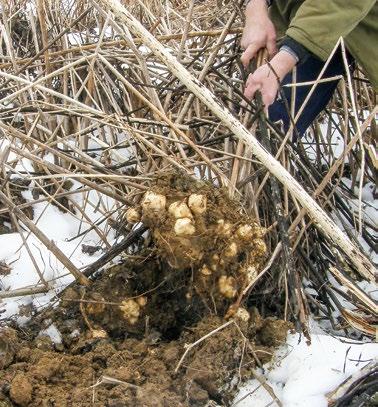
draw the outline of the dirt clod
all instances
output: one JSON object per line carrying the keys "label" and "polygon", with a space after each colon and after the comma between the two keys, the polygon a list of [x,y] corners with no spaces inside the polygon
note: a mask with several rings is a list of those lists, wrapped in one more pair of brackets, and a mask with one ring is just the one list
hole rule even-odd
{"label": "dirt clod", "polygon": [[189,399],[190,401],[193,406],[197,405],[202,406],[209,400],[209,396],[208,392],[201,387],[198,383],[194,382],[189,386],[188,393]]}
{"label": "dirt clod", "polygon": [[31,383],[25,375],[21,374],[17,374],[14,378],[11,383],[10,392],[10,396],[13,402],[20,406],[28,406],[32,399],[32,393],[33,389]]}
{"label": "dirt clod", "polygon": [[285,321],[274,318],[266,318],[263,322],[261,329],[259,332],[259,339],[262,344],[266,346],[272,347],[276,347],[280,345],[285,342],[287,334],[288,325]]}
{"label": "dirt clod", "polygon": [[15,354],[17,349],[18,343],[17,332],[10,328],[1,328],[0,331],[0,369],[5,368],[10,365],[13,360]]}

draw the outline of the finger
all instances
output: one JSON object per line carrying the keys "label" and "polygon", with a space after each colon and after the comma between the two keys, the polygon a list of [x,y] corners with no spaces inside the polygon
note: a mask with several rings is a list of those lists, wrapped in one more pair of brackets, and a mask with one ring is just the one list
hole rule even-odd
{"label": "finger", "polygon": [[252,100],[256,92],[256,91],[260,89],[260,85],[256,83],[252,82],[250,82],[246,87],[244,91],[244,95],[248,100]]}
{"label": "finger", "polygon": [[264,88],[262,91],[262,101],[265,108],[266,109],[271,105],[273,104],[276,98],[276,94],[269,92],[264,91]]}
{"label": "finger", "polygon": [[269,38],[267,42],[266,47],[270,58],[274,56],[277,52],[277,46],[275,38]]}
{"label": "finger", "polygon": [[256,55],[258,51],[261,47],[254,43],[253,43],[249,45],[243,53],[241,57],[241,61],[244,67],[246,68],[250,62]]}

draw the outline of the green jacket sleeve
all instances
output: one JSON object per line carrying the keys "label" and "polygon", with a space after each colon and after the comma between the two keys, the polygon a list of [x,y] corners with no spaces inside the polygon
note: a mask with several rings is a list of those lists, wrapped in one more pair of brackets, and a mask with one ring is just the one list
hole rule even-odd
{"label": "green jacket sleeve", "polygon": [[300,6],[291,21],[286,33],[290,37],[306,48],[311,52],[323,60],[326,60],[334,48],[340,37],[346,37],[370,11],[376,2],[376,0],[327,0],[305,0]]}

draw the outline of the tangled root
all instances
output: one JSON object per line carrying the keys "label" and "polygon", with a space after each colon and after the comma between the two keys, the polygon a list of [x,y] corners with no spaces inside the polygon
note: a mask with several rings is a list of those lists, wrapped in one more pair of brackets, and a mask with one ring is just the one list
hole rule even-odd
{"label": "tangled root", "polygon": [[225,191],[216,188],[203,182],[189,180],[179,181],[177,175],[159,180],[156,186],[145,193],[140,206],[128,209],[129,214],[141,214],[141,221],[150,228],[155,245],[161,258],[177,271],[189,269],[193,270],[193,287],[196,292],[205,297],[228,302],[236,298],[243,290],[256,276],[266,254],[266,245],[262,238],[265,231],[251,218],[243,214],[238,203],[229,199]]}

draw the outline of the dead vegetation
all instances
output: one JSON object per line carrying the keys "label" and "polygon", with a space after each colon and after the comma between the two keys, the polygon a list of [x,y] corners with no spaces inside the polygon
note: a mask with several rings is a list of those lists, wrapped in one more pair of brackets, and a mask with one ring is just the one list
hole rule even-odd
{"label": "dead vegetation", "polygon": [[[374,185],[377,162],[374,154],[376,98],[359,70],[350,84],[343,80],[332,104],[311,130],[311,137],[294,143],[291,130],[286,136],[276,124],[266,121],[267,136],[263,134],[259,106],[245,103],[242,92],[245,75],[239,61],[239,43],[243,14],[238,1],[122,1],[129,11],[176,57],[178,62],[226,108],[272,153],[263,166],[254,148],[233,131],[222,116],[187,87],[175,74],[116,13],[110,13],[112,1],[62,2],[61,1],[3,1],[1,17],[0,50],[0,233],[19,232],[27,248],[30,233],[37,237],[75,278],[76,283],[60,295],[93,338],[118,338],[128,334],[147,338],[152,331],[168,340],[179,337],[191,325],[211,316],[231,318],[250,329],[252,311],[256,306],[265,317],[274,316],[294,323],[296,329],[307,333],[309,315],[330,321],[332,328],[350,334],[356,331],[374,336],[377,311],[374,301],[356,285],[362,277],[374,281],[375,269],[367,259],[375,249],[376,223],[369,217],[371,202],[363,202],[363,186]],[[80,270],[40,229],[32,210],[38,202],[53,205],[81,222],[76,239],[79,245],[85,235],[94,231],[102,256],[91,266]],[[351,245],[336,244],[334,235],[325,232],[309,206],[303,205],[301,193],[293,193],[290,180],[272,183],[270,162],[288,172],[320,206],[322,219],[329,214],[344,231],[331,229]],[[48,281],[29,250],[31,261],[40,283],[17,290],[0,292],[0,298],[48,292],[60,277]],[[127,259],[123,266],[107,267],[121,252]],[[86,213],[89,207],[98,212],[98,221],[93,223]],[[343,142],[344,150],[336,156],[334,144]],[[11,272],[11,266],[1,262],[1,274]],[[352,304],[348,310],[343,299]],[[23,385],[24,377],[15,377]]]}

